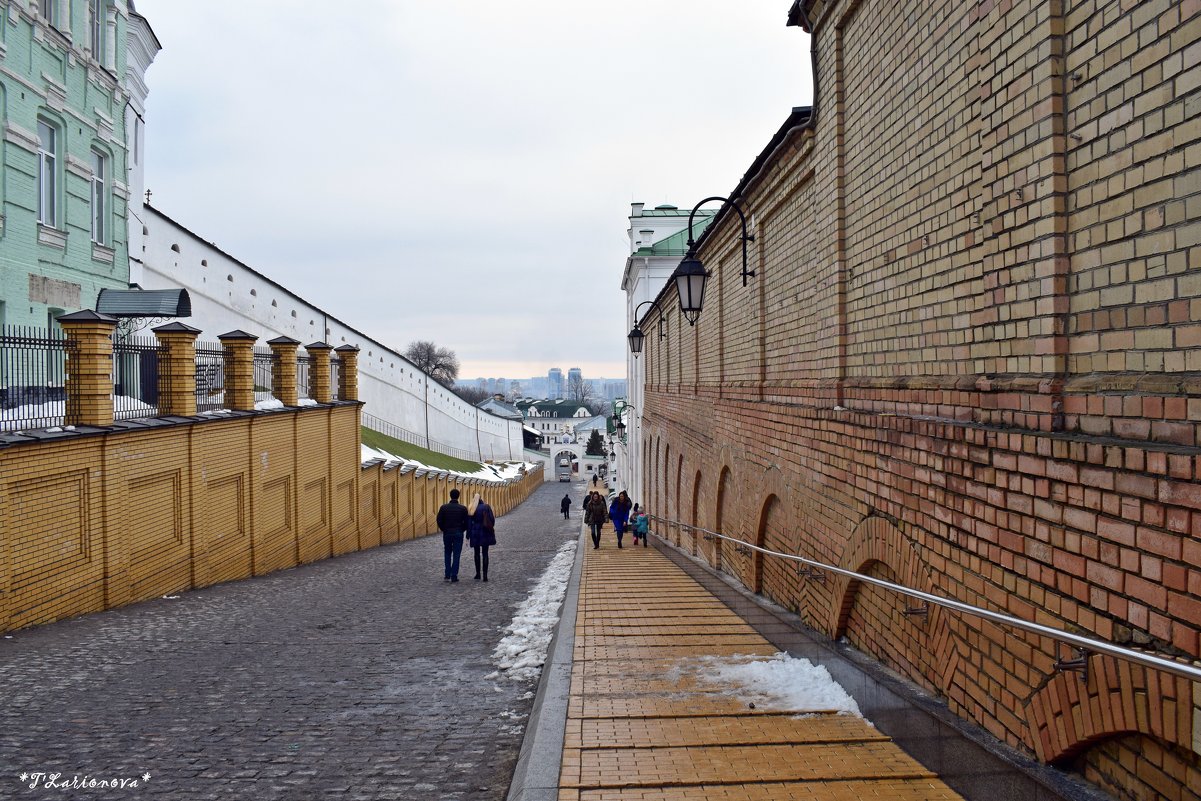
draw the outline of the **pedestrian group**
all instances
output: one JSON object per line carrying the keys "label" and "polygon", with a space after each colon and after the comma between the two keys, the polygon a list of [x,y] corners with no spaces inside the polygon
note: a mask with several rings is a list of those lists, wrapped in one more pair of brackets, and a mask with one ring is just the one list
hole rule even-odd
{"label": "pedestrian group", "polygon": [[473,549],[475,569],[475,580],[488,581],[489,561],[489,547],[496,544],[494,511],[476,492],[469,506],[465,508],[459,501],[460,493],[458,489],[452,489],[449,494],[449,501],[441,506],[437,514],[436,523],[443,536],[444,554],[444,582],[458,582],[461,553],[465,536]]}
{"label": "pedestrian group", "polygon": [[[458,582],[461,554],[465,538],[473,551],[475,580],[487,582],[489,578],[489,548],[496,544],[495,516],[491,507],[476,493],[467,507],[459,503],[460,493],[459,489],[451,489],[448,502],[440,507],[436,519],[438,529],[442,532],[444,551],[444,582]],[[602,529],[606,522],[612,521],[618,548],[624,548],[623,539],[627,529],[632,533],[634,545],[648,546],[649,516],[622,490],[608,505],[599,491],[591,490],[583,500],[584,521],[589,527],[594,549],[600,548]],[[564,519],[569,519],[572,500],[568,493],[562,498],[560,506]]]}

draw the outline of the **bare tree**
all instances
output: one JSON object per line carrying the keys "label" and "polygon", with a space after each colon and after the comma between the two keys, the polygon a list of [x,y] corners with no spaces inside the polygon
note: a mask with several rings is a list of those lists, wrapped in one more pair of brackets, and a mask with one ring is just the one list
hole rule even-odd
{"label": "bare tree", "polygon": [[460,365],[455,352],[447,348],[438,346],[430,341],[419,340],[410,343],[404,353],[406,359],[439,383],[448,388],[452,388],[457,378]]}
{"label": "bare tree", "polygon": [[475,405],[492,396],[491,394],[484,390],[477,387],[458,385],[456,384],[452,389],[461,399]]}
{"label": "bare tree", "polygon": [[590,408],[597,399],[592,384],[581,376],[577,375],[572,375],[569,379],[567,389],[567,398],[570,400]]}

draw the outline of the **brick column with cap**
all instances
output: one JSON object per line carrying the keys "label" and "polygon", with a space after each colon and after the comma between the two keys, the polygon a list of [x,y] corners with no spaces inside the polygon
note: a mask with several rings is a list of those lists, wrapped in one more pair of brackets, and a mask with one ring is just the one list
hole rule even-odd
{"label": "brick column with cap", "polygon": [[339,399],[345,401],[359,401],[358,394],[357,359],[360,349],[351,345],[344,345],[334,349],[341,361],[341,369],[339,375]]}
{"label": "brick column with cap", "polygon": [[236,411],[250,411],[254,409],[254,347],[257,337],[242,330],[233,330],[217,337],[224,347],[224,408]]}
{"label": "brick column with cap", "polygon": [[177,321],[152,329],[161,346],[166,349],[165,355],[160,355],[158,370],[158,406],[160,415],[173,415],[190,416],[196,414],[195,379],[195,341],[201,330]]}
{"label": "brick column with cap", "polygon": [[114,318],[91,310],[84,310],[56,318],[68,337],[69,356],[66,361],[66,425],[111,426],[114,421],[113,390],[113,334],[118,321]]}
{"label": "brick column with cap", "polygon": [[297,353],[300,342],[290,337],[282,336],[266,342],[271,348],[275,362],[273,368],[273,395],[286,406],[295,407],[299,404],[297,381]]}
{"label": "brick column with cap", "polygon": [[315,342],[305,346],[306,350],[312,358],[312,363],[310,373],[310,397],[315,401],[323,404],[332,402],[331,371],[331,355],[332,347],[324,342]]}

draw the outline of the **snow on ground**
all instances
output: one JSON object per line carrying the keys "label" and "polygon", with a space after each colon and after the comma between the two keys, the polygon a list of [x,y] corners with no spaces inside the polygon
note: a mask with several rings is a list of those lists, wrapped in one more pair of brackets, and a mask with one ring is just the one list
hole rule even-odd
{"label": "snow on ground", "polygon": [[835,682],[825,667],[816,665],[804,658],[794,658],[783,651],[771,657],[740,656],[724,657],[704,657],[692,668],[700,680],[707,683],[736,687],[729,693],[755,704],[760,708],[803,713],[832,711],[862,717],[857,704],[840,685]]}
{"label": "snow on ground", "polygon": [[[483,463],[480,469],[470,473],[452,470],[446,470],[450,475],[494,481],[503,481],[507,479],[520,477],[524,466],[526,473],[536,467],[533,463],[515,462],[505,462],[503,463]],[[416,460],[400,457],[383,450],[361,445],[361,462],[365,463],[378,459],[388,463],[405,465],[420,469],[440,471],[445,469],[430,466]]]}
{"label": "snow on ground", "polygon": [[[13,431],[17,432],[48,429],[50,427],[58,428],[66,417],[66,400],[56,400],[43,403],[18,406],[0,410],[0,431]],[[130,412],[138,412],[157,413],[155,408],[135,398],[127,396],[114,396],[114,405],[119,417],[123,419]]]}
{"label": "snow on ground", "polygon": [[506,628],[506,633],[493,652],[493,659],[503,673],[514,680],[538,680],[544,664],[554,628],[558,621],[575,556],[577,542],[573,539],[563,544],[533,588],[529,596],[519,606],[512,621]]}

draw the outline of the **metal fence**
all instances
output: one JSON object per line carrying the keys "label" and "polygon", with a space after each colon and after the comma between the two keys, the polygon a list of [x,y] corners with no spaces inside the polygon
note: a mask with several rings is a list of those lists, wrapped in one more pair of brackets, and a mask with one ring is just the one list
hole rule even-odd
{"label": "metal fence", "polygon": [[331,371],[331,399],[335,401],[341,400],[340,393],[341,381],[342,363],[339,358],[335,357],[331,359],[330,367]]}
{"label": "metal fence", "polygon": [[214,343],[196,342],[195,347],[195,396],[197,413],[225,408],[225,389],[224,385],[225,371],[225,349],[222,343]]}
{"label": "metal fence", "polygon": [[168,351],[154,337],[130,337],[113,341],[113,389],[114,420],[122,420],[157,416],[160,386],[165,388],[170,376],[166,373],[160,374],[160,363]]}
{"label": "metal fence", "polygon": [[36,327],[0,326],[0,431],[12,431],[61,425],[67,415],[65,384],[67,362],[72,345],[61,331]]}
{"label": "metal fence", "polygon": [[311,385],[311,377],[313,373],[314,360],[312,356],[298,356],[296,370],[297,396],[300,399],[312,398]]}
{"label": "metal fence", "polygon": [[401,441],[407,442],[440,453],[469,461],[481,461],[480,453],[450,446],[369,414],[363,413],[361,417],[363,426],[369,429]]}
{"label": "metal fence", "polygon": [[254,398],[256,403],[275,399],[273,393],[273,377],[276,358],[270,347],[256,346],[254,350],[253,365]]}

